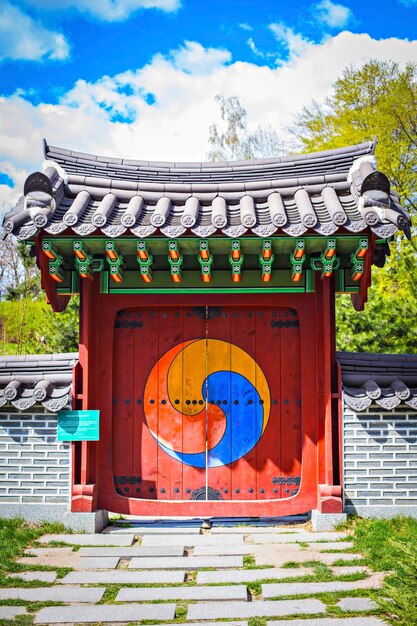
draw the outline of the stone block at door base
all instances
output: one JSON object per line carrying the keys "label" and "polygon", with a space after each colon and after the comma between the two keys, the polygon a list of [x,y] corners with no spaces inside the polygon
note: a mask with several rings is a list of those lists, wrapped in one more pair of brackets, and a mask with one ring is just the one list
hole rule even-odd
{"label": "stone block at door base", "polygon": [[21,517],[28,521],[39,522],[45,521],[50,522],[60,522],[67,528],[76,532],[98,533],[108,524],[108,513],[104,510],[99,510],[87,513],[76,513],[69,511],[67,505],[51,504],[42,503],[38,505],[34,504],[0,503],[0,518],[8,518]]}
{"label": "stone block at door base", "polygon": [[346,522],[347,518],[347,513],[321,513],[317,510],[311,510],[311,519],[313,530],[316,532],[323,532],[330,531],[334,530],[337,526],[339,524]]}

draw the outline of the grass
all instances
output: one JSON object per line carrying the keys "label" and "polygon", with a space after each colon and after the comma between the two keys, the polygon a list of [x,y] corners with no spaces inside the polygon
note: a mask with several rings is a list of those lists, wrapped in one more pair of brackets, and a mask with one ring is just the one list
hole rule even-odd
{"label": "grass", "polygon": [[[319,582],[342,581],[347,582],[361,580],[367,577],[367,575],[361,572],[350,574],[334,575],[330,569],[324,564],[313,560],[308,566],[314,568],[314,573],[302,575],[300,571],[300,576],[275,579],[266,577],[261,580],[248,582],[247,587],[253,597],[260,598],[262,594],[262,585],[272,583],[293,583],[295,591],[297,583],[312,582]],[[305,562],[299,565],[305,566]],[[282,597],[279,599],[286,599]]]}
{"label": "grass", "polygon": [[259,565],[257,565],[256,562],[254,555],[250,554],[246,554],[248,555],[243,555],[243,565],[244,569],[269,569],[275,567],[272,565],[265,564]]}
{"label": "grass", "polygon": [[[62,524],[54,523],[47,523],[37,524],[26,522],[20,518],[14,518],[12,519],[0,519],[0,587],[7,587],[16,586],[25,587],[38,586],[36,581],[24,581],[7,578],[9,572],[18,573],[19,571],[36,570],[56,570],[56,568],[22,565],[14,561],[22,555],[26,547],[34,542],[42,535],[46,533],[55,533],[64,532],[65,528]],[[61,567],[60,575],[67,571]],[[42,583],[43,586],[48,586],[48,583]]]}
{"label": "grass", "polygon": [[[399,517],[391,520],[368,520],[357,518],[350,518],[343,530],[349,530],[355,548],[345,550],[364,554],[363,559],[352,562],[341,559],[333,564],[356,565],[368,565],[373,571],[384,571],[389,573],[381,590],[360,590],[309,595],[308,597],[318,597],[327,604],[329,614],[340,617],[345,613],[335,604],[339,599],[346,596],[371,597],[377,602],[378,610],[372,612],[380,615],[391,624],[398,626],[417,626],[417,520]],[[20,586],[25,587],[37,586],[36,581],[26,581],[8,578],[7,573],[33,569],[57,571],[60,578],[71,569],[32,565],[22,565],[15,562],[28,546],[35,545],[38,538],[44,533],[58,533],[66,531],[61,524],[31,524],[20,519],[0,520],[0,587]],[[263,580],[248,583],[248,589],[254,598],[261,598],[261,584],[271,582],[287,582],[345,580],[359,580],[365,576],[359,573],[335,577],[327,566],[316,561],[302,563],[288,562],[284,567],[314,567],[314,575],[272,581],[268,579],[267,565]],[[9,600],[0,604],[23,606],[31,613],[54,603],[38,603]],[[101,603],[113,603],[120,585],[108,585]],[[186,619],[187,603],[178,602],[175,622],[184,623]],[[255,564],[253,555],[244,555],[244,569],[262,569]],[[17,617],[14,622],[14,626],[28,626],[31,622],[31,615]],[[196,572],[188,572],[186,582],[177,586],[191,586],[196,584]],[[265,626],[267,620],[258,617],[249,619],[249,626]],[[366,615],[366,612],[355,612],[354,616]],[[0,626],[10,623],[0,619]],[[294,595],[293,599],[307,596]],[[42,587],[51,585],[42,582]]]}
{"label": "grass", "polygon": [[357,551],[363,553],[367,564],[375,571],[386,571],[392,573],[385,579],[382,593],[376,596],[377,605],[383,613],[388,622],[397,626],[417,626],[417,520],[404,517],[397,517],[392,519],[374,519],[370,520],[355,518],[348,520],[347,527],[353,531],[353,540]]}

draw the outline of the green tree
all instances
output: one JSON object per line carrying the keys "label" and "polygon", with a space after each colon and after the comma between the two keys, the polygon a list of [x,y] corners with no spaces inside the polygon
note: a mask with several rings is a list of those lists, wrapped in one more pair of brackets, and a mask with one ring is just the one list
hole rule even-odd
{"label": "green tree", "polygon": [[[409,64],[403,70],[394,62],[370,61],[361,68],[347,68],[335,83],[332,95],[322,104],[314,102],[303,110],[293,130],[296,137],[306,152],[336,148],[372,139],[377,135],[376,155],[379,169],[387,174],[395,188],[399,192],[403,206],[415,217],[417,210],[417,64]],[[417,250],[415,242],[398,235],[391,244],[391,255],[383,269],[374,268],[368,302],[363,312],[354,312],[348,296],[339,296],[337,304],[337,349],[361,351],[417,352],[417,327],[415,323],[415,313],[417,309]]]}
{"label": "green tree", "polygon": [[[226,98],[222,95],[216,96],[223,122],[221,127],[215,124],[210,127],[208,159],[219,160],[271,157],[290,151],[297,145],[305,152],[337,148],[377,138],[376,155],[379,167],[389,178],[400,195],[402,204],[415,219],[417,212],[417,64],[408,64],[403,70],[394,62],[370,61],[360,68],[348,67],[335,82],[332,95],[322,103],[314,102],[303,110],[292,129],[294,143],[283,142],[273,129],[259,127],[252,136],[247,131],[246,111],[237,97]],[[399,235],[390,243],[391,254],[384,268],[374,268],[368,302],[363,312],[354,311],[349,295],[337,296],[337,347],[341,350],[386,352],[417,352],[417,325],[414,321],[417,308],[417,248],[415,243]]]}
{"label": "green tree", "polygon": [[277,131],[269,126],[258,126],[253,133],[249,133],[247,126],[247,113],[237,96],[226,97],[222,94],[218,94],[215,99],[219,106],[222,121],[220,125],[212,124],[209,129],[209,150],[207,154],[208,160],[213,161],[241,160],[274,157],[284,154],[288,147]]}
{"label": "green tree", "polygon": [[64,313],[54,313],[47,303],[45,294],[41,289],[40,273],[29,247],[23,242],[18,242],[13,238],[9,237],[0,242],[1,261],[0,266],[0,354],[33,354],[76,351],[78,347],[78,321],[79,297],[73,297]]}

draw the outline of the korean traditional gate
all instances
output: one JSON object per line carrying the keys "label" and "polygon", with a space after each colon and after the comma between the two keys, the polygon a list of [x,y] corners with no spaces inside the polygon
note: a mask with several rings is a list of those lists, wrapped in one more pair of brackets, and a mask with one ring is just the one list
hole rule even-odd
{"label": "korean traditional gate", "polygon": [[117,493],[129,498],[167,500],[255,500],[287,498],[298,494],[301,478],[301,400],[299,319],[294,308],[255,308],[202,306],[182,308],[136,308],[119,311],[114,326],[113,459],[114,485]]}
{"label": "korean traditional gate", "polygon": [[71,511],[89,512],[101,509],[136,515],[255,516],[289,515],[317,509],[322,513],[343,511],[340,459],[341,382],[335,355],[335,293],[350,293],[356,309],[363,309],[371,279],[371,264],[383,265],[390,240],[401,229],[410,238],[410,217],[402,210],[386,176],[375,169],[374,142],[319,153],[240,163],[169,163],[134,161],[78,153],[45,144],[45,173],[33,172],[24,183],[24,196],[6,217],[3,230],[32,245],[42,274],[42,285],[55,312],[64,311],[73,293],[81,294],[79,361],[74,372],[73,409],[100,411],[99,441],[74,436]]}

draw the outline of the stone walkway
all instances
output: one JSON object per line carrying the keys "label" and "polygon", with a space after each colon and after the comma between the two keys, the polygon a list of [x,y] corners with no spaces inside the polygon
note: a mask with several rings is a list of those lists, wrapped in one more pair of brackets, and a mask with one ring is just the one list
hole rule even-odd
{"label": "stone walkway", "polygon": [[0,588],[0,619],[11,619],[26,612],[25,606],[11,606],[15,601],[60,603],[60,606],[45,606],[33,614],[35,624],[129,624],[154,619],[162,624],[177,623],[213,626],[248,626],[249,618],[262,618],[260,624],[271,626],[379,626],[385,623],[377,617],[376,604],[371,600],[372,590],[381,588],[383,577],[354,562],[362,557],[352,552],[353,545],[344,533],[328,532],[310,532],[303,526],[223,526],[215,522],[210,530],[197,525],[164,523],[130,527],[126,525],[108,527],[101,535],[44,535],[39,541],[42,547],[33,548],[19,561],[34,568],[44,566],[73,568],[61,578],[53,571],[28,571],[19,575],[25,581],[39,581],[39,586]]}

